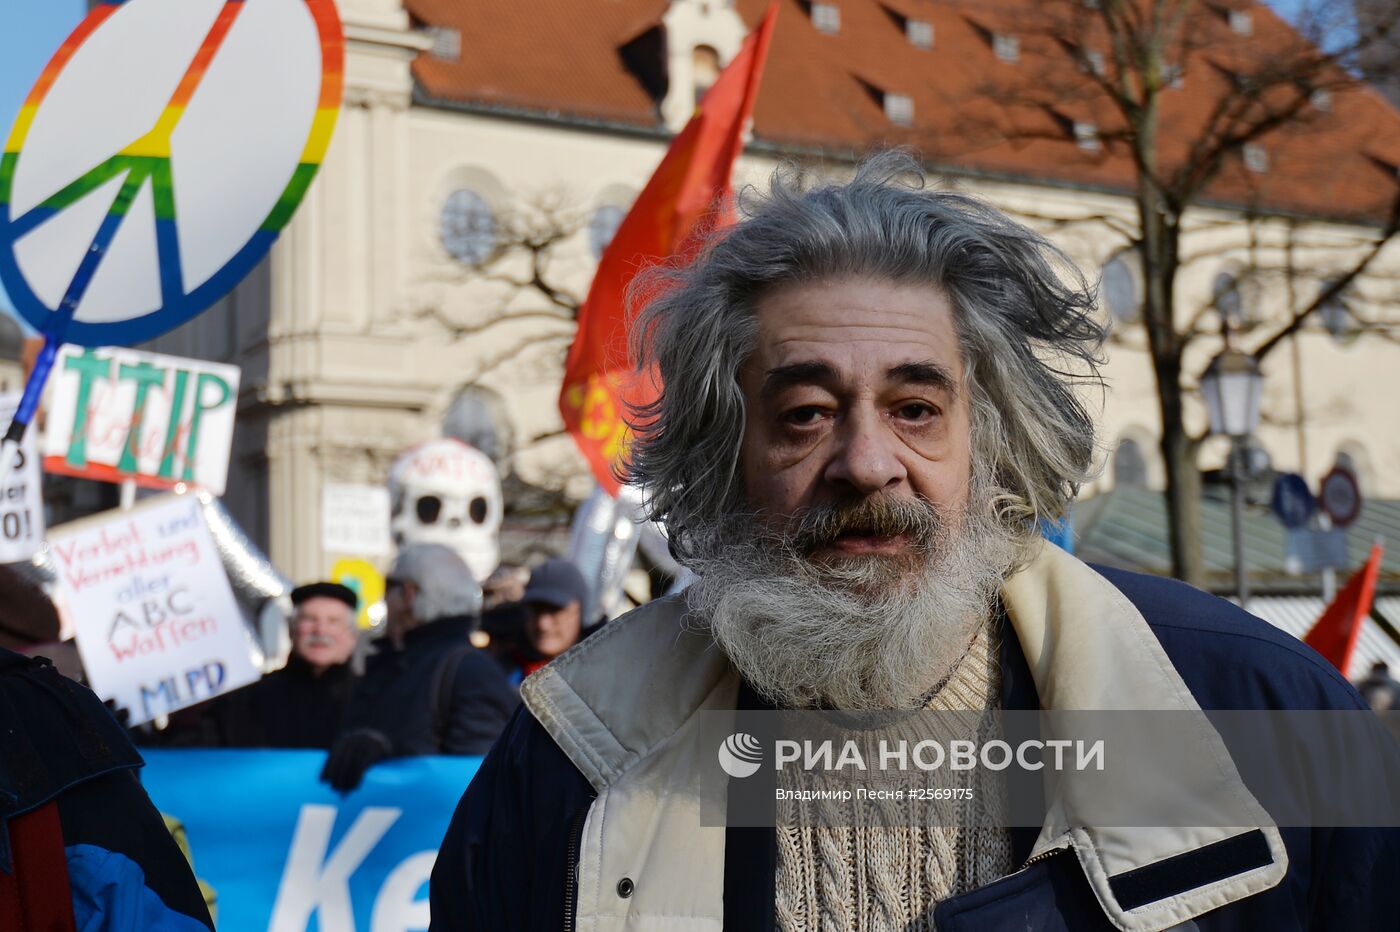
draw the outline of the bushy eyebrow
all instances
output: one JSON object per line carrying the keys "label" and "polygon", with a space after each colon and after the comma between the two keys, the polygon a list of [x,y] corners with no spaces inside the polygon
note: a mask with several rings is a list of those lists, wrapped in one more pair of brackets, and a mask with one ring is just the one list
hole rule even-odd
{"label": "bushy eyebrow", "polygon": [[936,388],[957,395],[957,382],[945,367],[930,361],[901,364],[888,370],[887,375],[891,380],[901,384],[915,384]]}
{"label": "bushy eyebrow", "polygon": [[839,378],[834,368],[827,363],[816,361],[807,361],[773,368],[766,372],[761,390],[761,396],[765,399],[770,399],[788,389],[800,385],[812,384],[829,386],[838,382]]}

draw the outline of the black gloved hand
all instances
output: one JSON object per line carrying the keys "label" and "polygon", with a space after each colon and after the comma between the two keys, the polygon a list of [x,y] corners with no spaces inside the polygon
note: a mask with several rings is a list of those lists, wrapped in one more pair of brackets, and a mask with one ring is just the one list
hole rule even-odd
{"label": "black gloved hand", "polygon": [[338,738],[329,753],[319,778],[339,792],[346,793],[359,786],[366,771],[376,763],[392,755],[392,744],[385,734],[373,729],[362,728],[345,733]]}

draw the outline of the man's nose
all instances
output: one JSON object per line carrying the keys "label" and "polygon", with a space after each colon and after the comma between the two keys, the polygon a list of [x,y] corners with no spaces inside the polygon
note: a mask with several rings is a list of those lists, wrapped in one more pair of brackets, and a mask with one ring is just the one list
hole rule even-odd
{"label": "man's nose", "polygon": [[838,446],[824,473],[826,481],[844,486],[862,496],[897,487],[907,479],[907,471],[898,455],[898,440],[884,423],[878,412],[871,410],[859,410],[847,415],[837,430]]}

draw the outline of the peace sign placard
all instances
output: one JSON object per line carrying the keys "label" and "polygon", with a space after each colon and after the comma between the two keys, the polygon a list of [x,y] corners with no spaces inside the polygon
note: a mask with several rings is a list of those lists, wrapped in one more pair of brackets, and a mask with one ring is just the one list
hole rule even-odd
{"label": "peace sign placard", "polygon": [[25,101],[0,158],[0,278],[22,317],[51,340],[88,345],[125,345],[153,337],[200,313],[235,285],[265,255],[303,197],[328,147],[342,94],[343,36],[333,0],[111,0],[96,7],[57,52]]}

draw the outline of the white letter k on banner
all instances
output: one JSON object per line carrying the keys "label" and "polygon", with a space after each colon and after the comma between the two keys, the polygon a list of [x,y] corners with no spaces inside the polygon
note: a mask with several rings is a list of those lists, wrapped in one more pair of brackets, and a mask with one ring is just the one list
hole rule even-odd
{"label": "white letter k on banner", "polygon": [[337,812],[336,807],[307,804],[301,808],[267,932],[305,932],[312,913],[319,909],[320,929],[347,930],[355,928],[349,885],[349,878],[401,814],[403,810],[386,807],[367,807],[359,815],[328,858],[327,851]]}

